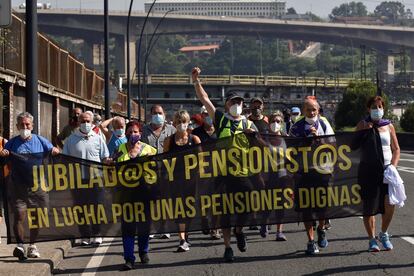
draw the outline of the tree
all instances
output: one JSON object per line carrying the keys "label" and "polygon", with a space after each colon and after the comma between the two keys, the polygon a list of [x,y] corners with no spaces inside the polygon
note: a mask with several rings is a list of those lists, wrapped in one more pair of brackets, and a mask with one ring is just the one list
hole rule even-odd
{"label": "tree", "polygon": [[374,15],[379,16],[384,16],[390,19],[392,23],[396,23],[396,22],[398,18],[402,18],[406,16],[405,10],[405,6],[400,2],[396,1],[384,1],[377,6],[374,11]]}
{"label": "tree", "polygon": [[338,7],[333,8],[332,13],[328,16],[332,19],[338,16],[352,17],[355,16],[367,16],[368,14],[367,8],[362,2],[358,2],[352,1],[354,2],[346,3],[342,4]]}
{"label": "tree", "polygon": [[369,98],[376,95],[376,87],[374,83],[364,81],[351,82],[344,94],[342,101],[338,105],[337,109],[335,113],[335,125],[337,129],[340,129],[347,126],[356,126],[357,124],[367,113],[366,103]]}
{"label": "tree", "polygon": [[400,125],[404,131],[410,132],[414,132],[414,103],[413,103],[409,105],[407,109],[402,116],[400,121]]}
{"label": "tree", "polygon": [[290,15],[296,15],[297,14],[296,10],[292,7],[291,7],[287,9],[287,14]]}

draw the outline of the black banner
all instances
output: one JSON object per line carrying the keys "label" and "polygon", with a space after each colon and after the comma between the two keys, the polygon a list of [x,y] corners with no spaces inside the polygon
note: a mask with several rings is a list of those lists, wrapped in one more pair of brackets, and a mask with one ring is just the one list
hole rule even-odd
{"label": "black banner", "polygon": [[380,198],[383,170],[380,160],[380,146],[377,142],[378,136],[374,130],[303,139],[268,135],[242,134],[194,147],[186,151],[149,156],[110,166],[62,155],[53,156],[25,155],[12,154],[8,160],[7,193],[7,209],[8,241],[13,243],[18,240],[12,228],[21,225],[24,241],[42,241],[97,236],[119,236],[123,234],[178,232],[184,225],[187,231],[254,225],[298,222],[329,218],[335,218],[376,214],[383,211]]}

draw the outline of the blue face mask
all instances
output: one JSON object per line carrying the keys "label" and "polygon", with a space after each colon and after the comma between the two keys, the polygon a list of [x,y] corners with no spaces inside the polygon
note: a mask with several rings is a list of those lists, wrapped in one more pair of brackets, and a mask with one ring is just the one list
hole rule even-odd
{"label": "blue face mask", "polygon": [[115,136],[120,137],[124,136],[125,130],[123,129],[117,129],[113,131],[113,132]]}
{"label": "blue face mask", "polygon": [[160,125],[164,124],[165,120],[164,116],[160,114],[153,114],[152,117],[151,123],[155,125]]}
{"label": "blue face mask", "polygon": [[385,110],[377,108],[379,109],[371,109],[370,114],[372,120],[379,121],[384,115],[384,111]]}
{"label": "blue face mask", "polygon": [[209,117],[207,117],[204,119],[205,123],[211,126],[213,125],[213,121],[211,117],[207,116]]}
{"label": "blue face mask", "polygon": [[131,145],[135,145],[141,138],[141,135],[140,134],[136,134],[134,135],[128,135],[128,138],[127,136],[129,143],[130,141]]}

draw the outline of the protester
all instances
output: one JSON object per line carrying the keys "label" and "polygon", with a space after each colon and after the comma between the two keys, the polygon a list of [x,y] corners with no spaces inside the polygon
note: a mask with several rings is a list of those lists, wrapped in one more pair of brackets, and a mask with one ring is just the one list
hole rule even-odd
{"label": "protester", "polygon": [[100,114],[96,113],[94,113],[93,116],[93,128],[92,130],[97,134],[101,136],[106,143],[106,138],[104,134],[100,128],[100,126],[102,122],[102,118]]}
{"label": "protester", "polygon": [[[225,113],[217,110],[210,100],[201,83],[199,77],[201,70],[195,66],[192,71],[192,78],[195,88],[197,97],[206,108],[210,117],[213,119],[218,138],[225,138],[240,133],[257,131],[256,127],[252,122],[241,116],[243,108],[243,98],[234,93],[229,93],[226,98],[225,109]],[[242,175],[234,176],[230,175],[221,178],[227,193],[228,192],[233,192],[231,189],[239,191],[250,191],[253,185],[247,175],[244,175],[244,170],[239,170]],[[224,258],[226,262],[232,262],[234,259],[234,255],[231,246],[231,228],[226,228],[222,229],[225,248]],[[242,231],[242,227],[236,227],[234,233],[237,240],[237,245],[240,251],[244,253],[247,249],[247,245],[245,235]]]}
{"label": "protester", "polygon": [[[87,112],[83,112],[79,117],[79,121],[80,125],[78,129],[68,137],[64,145],[63,154],[68,155],[86,160],[98,162],[109,162],[109,151],[103,139],[92,130],[93,124],[92,125],[93,115]],[[91,244],[98,245],[102,244],[102,237],[100,237],[100,225],[93,224],[95,225],[79,225],[79,231],[82,236],[81,245],[87,245]],[[92,203],[88,201],[98,202],[103,200],[103,189],[95,186],[92,191],[97,198],[88,198],[83,195],[79,194],[79,191],[75,191],[73,196],[76,205],[86,205]]]}
{"label": "protester", "polygon": [[[368,173],[372,167],[381,162],[385,168],[393,166],[396,168],[400,158],[400,149],[394,126],[389,120],[383,119],[384,113],[384,101],[379,95],[371,98],[367,102],[367,107],[369,114],[366,118],[358,123],[357,130],[370,129],[374,128],[375,132],[379,135],[379,139],[382,147],[382,155],[369,154],[366,158],[361,158],[361,161],[359,170],[366,173],[359,174],[359,183],[362,188],[361,193],[364,203],[364,207],[369,204],[371,198],[367,198],[370,193],[376,195],[375,191],[379,190],[381,203],[385,210],[382,216],[381,231],[378,236],[380,242],[385,250],[392,250],[393,248],[388,231],[394,212],[394,205],[390,205],[388,185],[383,184],[384,175],[373,175]],[[368,250],[371,252],[379,252],[380,250],[375,235],[375,216],[364,216],[364,224],[369,240],[369,246]]]}
{"label": "protester", "polygon": [[[172,135],[176,132],[175,128],[171,125],[166,123],[165,117],[165,113],[163,107],[157,104],[152,106],[150,110],[151,114],[151,122],[143,127],[141,141],[157,149],[157,153],[163,153],[164,142],[166,138]],[[156,237],[163,239],[169,239],[170,235],[168,232]],[[156,236],[152,235],[149,237],[152,238]]]}
{"label": "protester", "polygon": [[[122,234],[124,257],[125,262],[124,266],[124,270],[130,270],[134,268],[135,259],[134,252],[135,236],[138,231],[138,251],[141,262],[145,264],[149,262],[148,252],[149,250],[149,235],[147,231],[149,229],[137,229],[137,223],[130,223],[122,222]],[[123,144],[120,144],[114,154],[114,159],[117,162],[123,162],[134,158],[157,154],[157,150],[153,147],[140,141],[141,135],[141,125],[138,121],[132,120],[126,126],[126,132],[127,142]],[[128,198],[122,198],[126,203]],[[134,196],[131,193],[129,197]]]}
{"label": "protester", "polygon": [[[39,229],[31,229],[30,234],[30,243],[27,252],[27,257],[25,253],[25,248],[23,244],[25,234],[24,233],[24,224],[26,223],[27,215],[27,208],[41,208],[46,207],[47,198],[45,194],[40,191],[36,192],[31,191],[32,183],[20,183],[22,186],[12,190],[13,196],[12,195],[13,201],[11,204],[13,206],[14,220],[13,230],[17,241],[17,245],[13,252],[13,256],[19,258],[19,260],[25,260],[28,256],[30,258],[39,258],[40,254],[35,244]],[[12,138],[4,145],[4,149],[0,152],[0,156],[3,157],[9,156],[10,152],[18,154],[29,154],[50,152],[54,155],[59,154],[59,149],[53,146],[46,138],[32,133],[33,127],[33,116],[27,112],[22,112],[17,117],[17,128],[19,132],[19,135]],[[27,170],[31,171],[33,169],[23,166],[22,170],[17,171],[16,169],[11,171],[13,178],[13,174],[19,175],[23,178],[27,174]],[[36,198],[35,202],[32,198]]]}
{"label": "protester", "polygon": [[[295,137],[310,137],[328,135],[334,134],[334,131],[328,121],[324,118],[319,116],[319,105],[315,98],[306,98],[303,107],[304,116],[295,122],[295,123],[290,129],[289,135]],[[318,245],[314,241],[313,221],[305,221],[305,226],[309,242],[308,240],[306,254],[312,255],[320,252],[318,247],[325,248],[328,246],[328,241],[326,237],[325,223],[325,219],[320,219],[317,230],[318,240]],[[316,183],[321,183],[321,185],[328,185],[329,181],[329,176],[325,175],[321,176],[318,172],[311,170],[304,177],[297,175],[299,179],[297,186],[307,185],[303,182]],[[292,114],[298,113],[296,109],[292,108]]]}
{"label": "protester", "polygon": [[[287,134],[283,132],[285,128],[284,125],[284,116],[280,111],[276,111],[270,115],[269,120],[269,128],[270,132],[269,133],[273,135],[269,137],[270,141],[269,141],[272,146],[286,148],[286,144],[283,139],[279,139],[279,137],[272,136],[275,135],[279,136]],[[283,229],[283,224],[276,224],[276,241],[286,241],[287,239],[283,232],[282,227]],[[264,238],[267,236],[269,228],[267,225],[262,225],[260,229],[260,235]],[[282,173],[279,171],[276,179],[281,180],[283,176],[280,174],[284,173],[286,175],[286,171],[282,171]],[[280,187],[283,185],[279,185]]]}
{"label": "protester", "polygon": [[[100,128],[106,138],[106,141],[110,141],[107,144],[110,156],[112,156],[117,148],[122,144],[126,143],[127,139],[125,135],[125,119],[122,117],[117,116],[106,120],[100,124]],[[108,128],[109,124],[113,125],[112,126],[112,130],[111,132]]]}
{"label": "protester", "polygon": [[70,119],[69,124],[64,127],[62,131],[58,134],[55,140],[55,144],[60,148],[62,149],[63,148],[63,144],[67,137],[69,137],[79,126],[79,117],[82,112],[81,108],[78,107],[73,109],[71,115]]}
{"label": "protester", "polygon": [[[0,226],[2,223],[4,209],[3,204],[3,192],[5,184],[4,181],[5,174],[4,173],[4,160],[1,160],[0,165]],[[7,139],[6,139],[1,136],[0,137],[0,153],[4,148],[5,144],[7,143]],[[0,124],[0,134],[3,131],[1,123]],[[0,238],[0,244],[1,242],[1,236]]]}
{"label": "protester", "polygon": [[250,105],[251,115],[247,118],[251,121],[252,121],[257,128],[260,133],[268,133],[269,131],[269,118],[264,115],[263,114],[264,107],[264,103],[262,99],[258,97],[256,97],[251,99]]}
{"label": "protester", "polygon": [[[181,110],[176,112],[173,119],[173,124],[176,129],[176,133],[169,137],[165,139],[164,146],[164,152],[180,152],[189,149],[193,146],[201,143],[200,138],[192,134],[188,134],[187,129],[190,121],[190,117],[187,111]],[[176,252],[184,252],[189,251],[190,247],[188,240],[187,234],[185,231],[185,223],[179,221],[179,245]]]}
{"label": "protester", "polygon": [[292,125],[299,119],[301,115],[301,111],[300,108],[295,106],[296,107],[292,107],[291,110],[290,115],[291,113],[290,117],[290,120]]}

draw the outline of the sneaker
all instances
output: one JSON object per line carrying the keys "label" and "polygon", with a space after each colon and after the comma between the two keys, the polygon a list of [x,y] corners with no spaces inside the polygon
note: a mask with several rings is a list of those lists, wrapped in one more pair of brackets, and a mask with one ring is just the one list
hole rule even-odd
{"label": "sneaker", "polygon": [[266,238],[268,234],[268,229],[267,225],[262,225],[260,229],[260,234],[262,238]]}
{"label": "sneaker", "polygon": [[21,261],[28,259],[27,258],[25,255],[25,251],[24,247],[20,246],[19,246],[15,247],[15,248],[13,252],[13,256],[18,258]]}
{"label": "sneaker", "polygon": [[283,232],[277,232],[276,235],[276,241],[287,241],[287,239]]}
{"label": "sneaker", "polygon": [[234,256],[233,251],[231,247],[227,248],[225,248],[224,257],[224,261],[227,262],[233,262],[234,260]]}
{"label": "sneaker", "polygon": [[84,239],[81,239],[80,245],[82,246],[86,246],[90,244],[90,240],[92,239],[88,239],[82,238]]}
{"label": "sneaker", "polygon": [[379,252],[380,250],[379,245],[378,247],[377,240],[374,238],[373,238],[369,240],[369,247],[368,251],[371,252]]}
{"label": "sneaker", "polygon": [[124,265],[123,266],[122,271],[126,271],[134,269],[134,262],[130,261],[126,261]]}
{"label": "sneaker", "polygon": [[90,240],[90,244],[98,245],[98,246],[102,244],[103,240],[103,238],[101,237],[94,237],[96,238],[91,238]]}
{"label": "sneaker", "polygon": [[247,246],[246,237],[244,233],[243,232],[237,233],[236,234],[236,230],[234,230],[234,235],[236,236],[237,244],[238,249],[242,252],[245,252],[247,250]]}
{"label": "sneaker", "polygon": [[379,234],[379,239],[382,244],[382,245],[386,251],[389,251],[393,249],[393,246],[391,242],[390,243],[389,234],[386,232],[382,233],[381,231]]}
{"label": "sneaker", "polygon": [[154,234],[150,234],[149,237],[150,240],[155,238],[155,235]]}
{"label": "sneaker", "polygon": [[318,239],[318,243],[319,247],[324,248],[326,248],[328,245],[328,241],[326,237],[326,230],[322,229],[321,230],[318,226],[317,231]]}
{"label": "sneaker", "polygon": [[27,257],[30,258],[40,258],[40,254],[38,250],[36,245],[30,245],[28,248]]}
{"label": "sneaker", "polygon": [[166,234],[161,234],[160,237],[160,239],[170,239],[170,234],[168,233],[164,233]]}
{"label": "sneaker", "polygon": [[327,230],[331,229],[332,227],[332,225],[330,219],[329,219],[325,221],[324,229]]}
{"label": "sneaker", "polygon": [[211,230],[210,232],[210,236],[212,240],[217,240],[221,239],[221,235],[219,231],[220,230]]}
{"label": "sneaker", "polygon": [[184,240],[180,240],[180,243],[177,249],[177,252],[186,252],[190,250],[189,244]]}
{"label": "sneaker", "polygon": [[308,255],[315,255],[315,254],[319,253],[319,249],[316,243],[312,240],[307,243],[307,248],[305,252]]}
{"label": "sneaker", "polygon": [[148,264],[149,262],[149,257],[147,253],[141,253],[143,254],[139,254],[140,259],[142,264]]}

